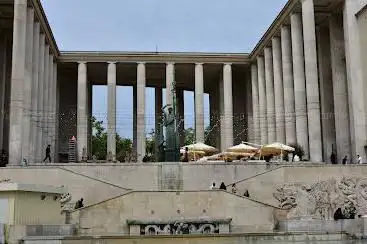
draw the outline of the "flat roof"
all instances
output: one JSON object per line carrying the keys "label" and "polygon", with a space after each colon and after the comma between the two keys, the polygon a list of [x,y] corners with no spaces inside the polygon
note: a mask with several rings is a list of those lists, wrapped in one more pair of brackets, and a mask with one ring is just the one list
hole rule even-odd
{"label": "flat roof", "polygon": [[14,191],[33,192],[50,193],[57,194],[61,194],[66,193],[66,188],[64,187],[57,187],[45,185],[28,184],[16,183],[0,183],[0,192],[10,192]]}

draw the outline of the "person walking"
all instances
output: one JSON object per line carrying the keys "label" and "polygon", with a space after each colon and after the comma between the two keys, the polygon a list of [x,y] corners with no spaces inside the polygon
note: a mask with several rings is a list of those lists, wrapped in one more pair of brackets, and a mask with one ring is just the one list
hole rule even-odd
{"label": "person walking", "polygon": [[46,155],[43,161],[44,162],[48,159],[51,164],[52,159],[51,161],[51,158],[50,154],[51,152],[51,147],[49,144],[46,149]]}
{"label": "person walking", "polygon": [[337,164],[337,160],[335,152],[334,151],[331,153],[330,160],[332,164]]}
{"label": "person walking", "polygon": [[342,164],[344,165],[348,164],[347,163],[348,158],[347,155],[345,155],[342,161]]}

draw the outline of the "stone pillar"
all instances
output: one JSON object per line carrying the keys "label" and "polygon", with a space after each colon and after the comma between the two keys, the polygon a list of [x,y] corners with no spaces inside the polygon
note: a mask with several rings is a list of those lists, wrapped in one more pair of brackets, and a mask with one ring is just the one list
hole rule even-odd
{"label": "stone pillar", "polygon": [[146,76],[146,70],[145,63],[138,63],[137,70],[137,160],[138,162],[142,162],[143,158],[146,154],[146,142],[145,119],[145,98]]}
{"label": "stone pillar", "polygon": [[330,45],[329,30],[328,26],[319,26],[316,31],[317,37],[318,71],[319,75],[320,89],[320,102],[321,116],[322,136],[323,162],[330,162],[330,157],[333,151],[336,153],[335,147],[336,143],[335,132],[334,107],[333,94],[333,86],[332,81]]}
{"label": "stone pillar", "polygon": [[27,16],[27,0],[14,0],[13,46],[12,63],[11,86],[10,111],[10,123],[9,146],[9,165],[20,165],[22,158],[22,132],[23,110],[23,100],[24,96],[23,87],[26,80],[25,68],[26,48],[26,38]]}
{"label": "stone pillar", "polygon": [[38,80],[38,94],[37,111],[36,115],[37,139],[37,162],[40,164],[43,158],[43,151],[42,144],[43,140],[42,133],[42,121],[43,111],[44,81],[44,77],[45,47],[45,35],[41,33],[39,41],[39,59]]}
{"label": "stone pillar", "polygon": [[266,93],[265,86],[266,88],[265,81],[265,70],[264,57],[260,56],[258,57],[257,58],[258,78],[258,84],[259,94],[258,92],[259,100],[259,111],[260,129],[259,127],[261,139],[260,137],[260,143],[264,145],[268,143],[267,128],[266,102]]}
{"label": "stone pillar", "polygon": [[83,151],[83,147],[87,151],[88,144],[87,137],[87,128],[88,124],[87,117],[87,85],[88,87],[87,80],[87,66],[86,62],[79,62],[78,69],[78,85],[77,102],[78,100],[77,109],[77,143],[78,157],[78,161],[82,161]]}
{"label": "stone pillar", "polygon": [[302,15],[304,48],[305,70],[306,81],[307,101],[308,124],[313,126],[308,126],[309,150],[310,161],[315,162],[323,162],[322,149],[322,135],[321,130],[320,107],[319,87],[318,78],[318,74],[316,40],[314,5],[313,0],[302,0]]}
{"label": "stone pillar", "polygon": [[281,46],[281,42],[279,37],[274,37],[272,40],[273,62],[274,78],[274,83],[275,105],[276,137],[276,142],[286,143],[285,132],[284,108],[284,92],[282,72],[282,65]]}
{"label": "stone pillar", "polygon": [[173,105],[173,90],[172,84],[175,80],[175,64],[173,63],[167,63],[166,70],[166,105],[169,104]]}
{"label": "stone pillar", "polygon": [[116,63],[114,62],[110,62],[108,63],[107,72],[108,95],[107,101],[108,99],[107,116],[107,153],[111,152],[113,156],[114,160],[116,157]]}
{"label": "stone pillar", "polygon": [[225,144],[223,146],[222,144],[222,149],[226,149],[232,146],[233,146],[233,103],[232,98],[233,100],[232,93],[232,68],[231,64],[227,63],[223,65],[223,99],[224,117],[222,130],[225,136],[224,140]]}
{"label": "stone pillar", "polygon": [[202,63],[199,63],[195,64],[195,134],[196,142],[201,142],[205,143],[204,132],[205,128],[204,127],[204,78],[203,65]]}
{"label": "stone pillar", "polygon": [[57,63],[54,63],[53,74],[54,85],[53,90],[54,88],[53,95],[54,93],[53,106],[53,121],[54,136],[55,134],[53,143],[54,147],[53,152],[54,150],[54,155],[53,162],[55,162],[55,163],[59,161],[59,92],[57,74]]}
{"label": "stone pillar", "polygon": [[276,139],[275,114],[275,107],[274,88],[273,63],[272,50],[270,47],[266,47],[264,50],[265,69],[266,91],[266,108],[267,119],[268,143],[274,143]]}
{"label": "stone pillar", "polygon": [[303,41],[302,28],[302,22],[301,15],[297,13],[293,13],[291,16],[291,25],[292,47],[293,69],[295,100],[296,127],[297,143],[303,147],[305,153],[304,158],[309,159],[308,129],[307,112],[306,95],[306,91],[304,63]]}
{"label": "stone pillar", "polygon": [[[252,78],[251,69],[248,69],[246,73],[246,97],[247,95],[246,104],[246,114],[245,116],[247,117],[246,126],[248,127],[244,128],[247,130],[246,137],[246,141],[254,143],[255,142],[254,137],[254,122],[253,117],[254,119],[253,109],[252,82]],[[255,66],[255,70],[256,72],[256,68]]]}
{"label": "stone pillar", "polygon": [[30,154],[29,163],[34,164],[37,160],[37,139],[38,135],[37,130],[38,130],[37,125],[37,121],[38,87],[38,82],[39,76],[38,69],[39,71],[40,49],[40,25],[37,21],[34,25],[33,38],[33,44],[32,67],[32,72],[33,80],[32,78],[31,109],[31,122],[30,145]]}
{"label": "stone pillar", "polygon": [[135,83],[133,86],[133,146],[132,144],[133,152],[133,161],[136,162],[137,162],[137,87]]}
{"label": "stone pillar", "polygon": [[177,116],[178,120],[178,126],[179,136],[180,146],[184,146],[185,142],[184,125],[184,90],[182,89],[176,89]]}
{"label": "stone pillar", "polygon": [[362,69],[363,69],[361,61],[361,53],[359,31],[357,18],[356,18],[355,14],[357,10],[357,1],[353,0],[345,0],[343,13],[344,27],[345,50],[347,77],[347,83],[349,112],[352,154],[355,158],[357,154],[361,155],[365,155],[366,135],[366,122],[365,113],[366,113],[364,101],[365,94],[364,89],[364,85]]}
{"label": "stone pillar", "polygon": [[44,74],[43,95],[43,100],[42,115],[41,120],[42,120],[41,124],[42,136],[42,143],[41,148],[42,146],[41,152],[43,158],[45,155],[45,149],[48,143],[48,134],[49,134],[47,122],[48,114],[48,100],[49,80],[49,71],[50,73],[49,66],[49,45],[46,45],[45,49],[44,66]]}
{"label": "stone pillar", "polygon": [[350,118],[348,104],[348,93],[347,76],[345,62],[345,49],[344,44],[343,21],[343,16],[335,14],[330,16],[329,24],[330,32],[330,45],[331,61],[332,77],[335,124],[336,150],[338,161],[339,163],[346,154],[350,160],[353,156],[351,152],[350,127],[349,122]]}
{"label": "stone pillar", "polygon": [[284,104],[285,120],[285,124],[286,144],[297,143],[296,130],[296,125],[295,102],[295,94],[293,78],[292,50],[291,45],[291,32],[289,26],[281,26],[281,45],[282,67],[282,72],[284,91]]}
{"label": "stone pillar", "polygon": [[33,66],[32,68],[33,50],[33,42],[34,20],[34,10],[29,8],[27,12],[27,16],[26,39],[26,45],[25,68],[25,82],[23,85],[23,91],[24,95],[23,99],[23,105],[24,111],[23,109],[22,128],[22,160],[30,161],[30,152],[31,120],[32,112],[31,108],[32,108],[31,104],[32,100],[31,96],[32,94]]}
{"label": "stone pillar", "polygon": [[159,145],[161,138],[161,134],[163,134],[163,131],[161,131],[162,115],[162,88],[160,87],[156,87],[155,90],[155,127],[156,141],[155,156],[156,162],[159,162],[160,157],[159,152],[158,143]]}
{"label": "stone pillar", "polygon": [[52,121],[53,112],[52,109],[52,101],[54,98],[52,93],[53,87],[53,76],[54,78],[53,69],[53,55],[52,52],[49,56],[49,81],[48,92],[47,90],[48,96],[48,106],[47,104],[48,109],[47,111],[48,115],[46,119],[48,131],[47,145],[48,143],[51,147],[51,159],[53,158],[54,150],[53,151],[54,146],[52,142],[53,142],[54,134],[53,126]]}
{"label": "stone pillar", "polygon": [[5,104],[6,92],[7,62],[7,38],[8,37],[4,36],[1,40],[1,55],[0,60],[1,58],[1,63],[0,70],[1,68],[0,75],[0,149],[4,149],[4,137],[5,117]]}
{"label": "stone pillar", "polygon": [[258,69],[256,64],[252,64],[251,67],[252,90],[252,100],[253,108],[254,136],[254,143],[256,143],[260,144],[261,142],[260,120],[259,109],[259,95],[258,76]]}

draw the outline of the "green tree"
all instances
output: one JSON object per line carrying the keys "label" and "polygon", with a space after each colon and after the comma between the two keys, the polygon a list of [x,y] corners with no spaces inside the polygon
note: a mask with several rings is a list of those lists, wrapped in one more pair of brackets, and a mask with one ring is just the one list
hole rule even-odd
{"label": "green tree", "polygon": [[[107,156],[107,132],[106,132],[104,127],[103,126],[103,121],[99,121],[94,117],[93,116],[91,120],[92,124],[92,155],[94,155],[100,160],[105,160]],[[125,161],[126,157],[131,154],[132,150],[132,143],[131,139],[127,138],[121,138],[117,133],[116,136],[116,147],[117,157],[116,155],[117,160],[121,161]]]}
{"label": "green tree", "polygon": [[195,133],[194,129],[190,127],[190,128],[185,129],[184,131],[185,139],[185,143],[183,144],[188,145],[193,144],[195,141]]}

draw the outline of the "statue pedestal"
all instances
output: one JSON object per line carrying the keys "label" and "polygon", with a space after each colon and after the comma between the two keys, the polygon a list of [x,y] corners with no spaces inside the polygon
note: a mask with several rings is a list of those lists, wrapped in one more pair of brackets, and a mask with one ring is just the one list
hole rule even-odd
{"label": "statue pedestal", "polygon": [[158,178],[160,185],[159,189],[162,190],[179,190],[177,191],[183,190],[183,178],[182,167],[181,163],[162,163],[159,168],[159,173]]}

